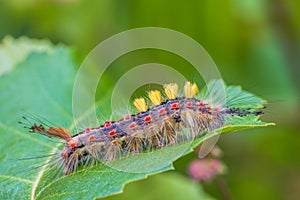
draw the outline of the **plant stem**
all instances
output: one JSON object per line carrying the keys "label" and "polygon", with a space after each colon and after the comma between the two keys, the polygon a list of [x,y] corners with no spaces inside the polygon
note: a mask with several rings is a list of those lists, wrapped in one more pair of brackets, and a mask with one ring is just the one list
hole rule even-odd
{"label": "plant stem", "polygon": [[223,200],[231,200],[233,199],[228,187],[223,177],[221,176],[217,176],[215,180],[216,185],[220,193]]}

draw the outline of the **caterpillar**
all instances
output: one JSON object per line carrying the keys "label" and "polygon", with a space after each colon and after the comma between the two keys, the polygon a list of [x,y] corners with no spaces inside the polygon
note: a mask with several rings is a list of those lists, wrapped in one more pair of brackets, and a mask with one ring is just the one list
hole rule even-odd
{"label": "caterpillar", "polygon": [[[196,96],[199,91],[198,86],[194,83],[186,82],[183,89],[184,96],[179,96],[179,86],[175,83],[165,84],[163,88],[165,96],[158,90],[150,90],[148,93],[148,99],[151,104],[149,107],[146,98],[135,98],[133,104],[139,113],[128,115],[117,121],[106,121],[98,127],[92,128],[89,127],[82,131],[72,136],[68,130],[62,127],[49,126],[44,123],[38,124],[32,123],[26,126],[30,132],[37,133],[50,137],[58,138],[65,141],[65,146],[55,159],[55,163],[61,167],[65,175],[69,174],[77,170],[79,166],[101,162],[111,162],[120,157],[161,148],[165,146],[173,145],[188,140],[192,140],[206,133],[217,129],[223,126],[226,117],[235,116],[243,116],[251,114],[259,115],[263,112],[247,108],[230,107],[223,104],[213,104],[205,97]],[[30,122],[25,116],[24,119]],[[215,87],[215,92],[219,89]]]}

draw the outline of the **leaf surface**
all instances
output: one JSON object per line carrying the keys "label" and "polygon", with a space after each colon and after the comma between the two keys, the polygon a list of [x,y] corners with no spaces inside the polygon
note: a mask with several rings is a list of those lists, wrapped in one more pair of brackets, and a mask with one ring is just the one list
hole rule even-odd
{"label": "leaf surface", "polygon": [[[128,167],[129,171],[119,171],[114,168],[99,164],[87,169],[81,169],[67,176],[56,178],[46,171],[45,165],[50,157],[37,158],[37,156],[55,154],[63,145],[51,139],[36,134],[28,133],[17,123],[26,112],[42,115],[55,125],[68,128],[73,127],[73,121],[71,108],[73,83],[76,73],[74,60],[71,51],[65,47],[57,46],[50,52],[33,52],[22,62],[0,77],[1,103],[0,128],[1,139],[0,148],[0,185],[1,189],[0,194],[1,199],[79,199],[83,198],[88,199],[104,197],[120,192],[127,183],[145,178],[150,175],[173,169],[172,165],[166,158],[171,157],[175,159],[191,151],[192,147],[181,144],[154,151],[149,154],[141,154],[120,160],[118,166]],[[224,126],[219,130],[223,133],[258,127],[273,125],[259,121],[258,117],[249,115],[250,116],[228,118]],[[249,93],[245,93],[237,87],[228,87],[226,92],[232,96],[248,96],[247,107],[257,108],[262,106],[263,100]],[[198,145],[214,134],[209,134],[194,141],[192,146]],[[131,169],[145,170],[146,166],[152,166],[149,170],[143,173],[131,173]],[[17,160],[30,157],[34,159]],[[183,152],[180,154],[174,154],[174,152]],[[157,165],[154,170],[152,165]],[[35,167],[39,165],[43,167]]]}

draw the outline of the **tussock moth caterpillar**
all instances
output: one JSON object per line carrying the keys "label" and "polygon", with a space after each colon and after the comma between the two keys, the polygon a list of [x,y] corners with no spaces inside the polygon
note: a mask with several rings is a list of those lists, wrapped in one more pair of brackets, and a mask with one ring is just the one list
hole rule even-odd
{"label": "tussock moth caterpillar", "polygon": [[[179,86],[175,83],[167,84],[163,86],[165,96],[158,90],[148,91],[149,104],[145,98],[136,98],[133,103],[139,113],[128,115],[117,121],[106,121],[98,127],[93,128],[89,127],[82,131],[72,136],[69,131],[62,127],[52,127],[42,123],[38,124],[32,123],[26,118],[23,118],[29,122],[25,126],[32,132],[42,134],[47,136],[61,139],[65,141],[65,146],[55,159],[55,163],[63,170],[64,174],[68,174],[77,170],[79,166],[93,164],[99,162],[111,162],[121,157],[148,151],[183,142],[192,140],[208,132],[213,131],[223,126],[226,118],[234,116],[259,115],[263,113],[256,110],[260,107],[250,108],[241,105],[254,97],[245,91],[243,96],[235,95],[225,97],[220,94],[218,98],[225,98],[223,103],[212,102],[209,98],[209,91],[202,92],[202,94],[198,96],[198,86],[194,83],[186,82],[183,89],[184,96],[179,96]],[[220,80],[211,82],[213,94],[217,96],[220,89]],[[225,92],[230,94],[231,90]]]}

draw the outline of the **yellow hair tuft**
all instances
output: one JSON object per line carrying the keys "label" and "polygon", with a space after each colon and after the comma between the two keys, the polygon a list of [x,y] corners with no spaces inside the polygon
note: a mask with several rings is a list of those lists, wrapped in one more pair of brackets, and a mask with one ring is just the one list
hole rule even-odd
{"label": "yellow hair tuft", "polygon": [[175,83],[172,83],[164,85],[164,90],[166,94],[169,99],[175,99],[177,97],[178,91],[178,85]]}
{"label": "yellow hair tuft", "polygon": [[157,105],[161,104],[162,100],[162,96],[160,91],[156,90],[152,90],[148,92],[148,95],[153,105]]}
{"label": "yellow hair tuft", "polygon": [[147,111],[147,106],[144,98],[138,98],[134,100],[134,105],[139,112],[143,112]]}
{"label": "yellow hair tuft", "polygon": [[192,98],[196,95],[198,91],[198,87],[195,83],[187,82],[186,82],[184,87],[185,97],[188,98]]}
{"label": "yellow hair tuft", "polygon": [[192,89],[193,90],[195,95],[197,94],[199,90],[198,86],[194,83],[193,82]]}

